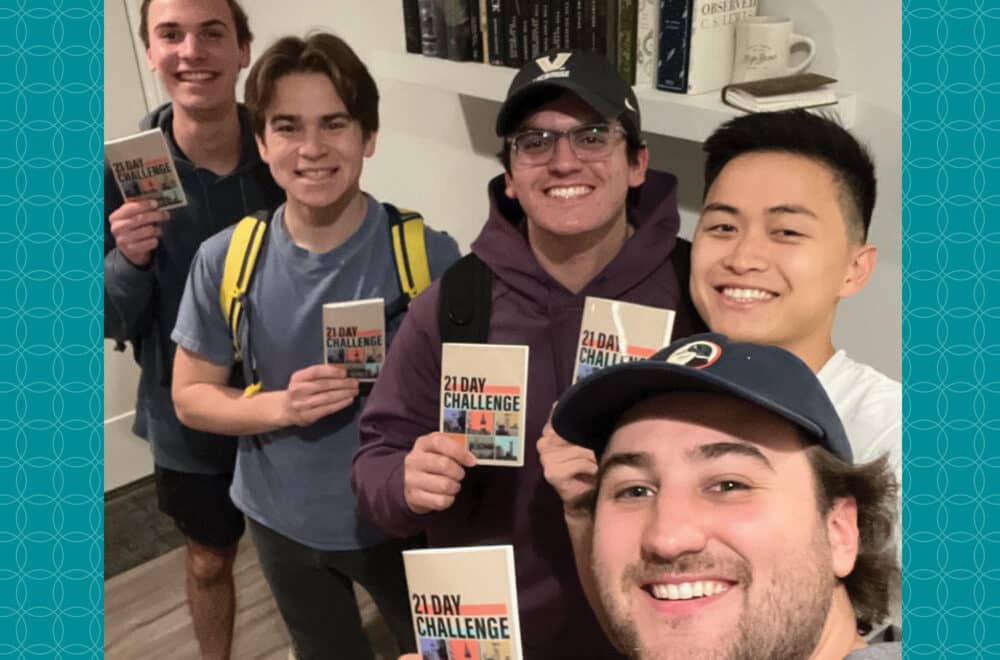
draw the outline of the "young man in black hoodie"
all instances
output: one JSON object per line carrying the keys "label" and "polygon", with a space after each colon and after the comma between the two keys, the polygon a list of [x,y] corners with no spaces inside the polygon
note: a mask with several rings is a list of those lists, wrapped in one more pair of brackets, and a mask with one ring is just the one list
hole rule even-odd
{"label": "young man in black hoodie", "polygon": [[228,496],[235,458],[236,439],[193,431],[178,422],[171,399],[170,382],[175,345],[170,338],[191,261],[201,241],[255,210],[277,206],[284,197],[259,156],[246,110],[237,104],[235,87],[239,71],[248,65],[252,37],[245,12],[235,0],[143,0],[139,30],[150,69],[155,71],[172,100],[142,120],[140,128],[160,127],[165,135],[188,199],[188,206],[167,213],[149,202],[123,202],[109,169],[105,167],[105,336],[131,341],[141,369],[133,431],[151,442],[160,508],[173,518],[187,540],[187,592],[195,633],[204,659],[230,657],[235,601],[232,566],[245,521]]}

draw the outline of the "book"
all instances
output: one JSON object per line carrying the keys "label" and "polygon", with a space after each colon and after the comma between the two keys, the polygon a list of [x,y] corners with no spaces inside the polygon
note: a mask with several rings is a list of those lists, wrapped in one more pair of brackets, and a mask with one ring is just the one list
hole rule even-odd
{"label": "book", "polygon": [[726,2],[715,0],[660,0],[660,38],[657,89],[692,94],[700,94],[721,89],[731,81],[735,42],[735,24],[744,18],[756,15],[759,0],[730,0]]}
{"label": "book", "polygon": [[[470,25],[470,60],[478,62],[483,61],[483,42],[485,34],[482,29],[480,17],[480,6],[481,0],[465,0],[469,17]],[[485,4],[485,0],[481,1]]]}
{"label": "book", "polygon": [[636,50],[637,28],[637,0],[617,0],[617,66],[620,76],[630,85],[636,85]]}
{"label": "book", "polygon": [[457,61],[468,61],[472,59],[472,25],[468,0],[434,0],[436,13],[443,21],[443,31],[438,34],[443,35],[445,56],[449,59]]}
{"label": "book", "polygon": [[670,342],[675,315],[673,310],[658,308],[639,304],[588,296],[585,300],[584,310],[577,348],[573,379],[574,383],[602,368],[615,364],[648,358]]}
{"label": "book", "polygon": [[477,2],[478,6],[477,13],[479,25],[479,36],[480,44],[479,61],[488,64],[490,63],[490,51],[489,12],[488,5],[493,0],[469,0],[472,2]]}
{"label": "book", "polygon": [[324,329],[324,362],[345,368],[349,378],[356,378],[363,383],[372,383],[379,374],[384,361],[386,345],[385,338],[384,301],[381,297],[361,300],[323,304],[322,312]]}
{"label": "book", "polygon": [[479,465],[519,467],[523,465],[525,438],[528,350],[527,346],[511,345],[447,343],[442,344],[440,430],[466,447],[476,456]]}
{"label": "book", "polygon": [[408,550],[402,552],[417,647],[421,658],[464,660],[522,660],[514,555],[512,545],[485,546]]}
{"label": "book", "polygon": [[636,76],[635,85],[645,87],[651,87],[655,84],[656,74],[657,44],[657,24],[659,4],[658,0],[638,0],[637,15],[636,54]]}
{"label": "book", "polygon": [[447,53],[444,32],[444,18],[438,11],[435,0],[417,0],[419,13],[421,42],[421,51],[424,56],[447,58]]}
{"label": "book", "polygon": [[406,51],[410,53],[421,53],[421,41],[420,18],[419,10],[417,0],[402,0],[405,44]]}
{"label": "book", "polygon": [[834,90],[826,85],[836,82],[836,79],[813,73],[806,73],[728,85],[723,88],[722,97],[725,104],[750,112],[766,112],[837,104],[837,99]]}
{"label": "book", "polygon": [[104,153],[125,202],[156,200],[161,211],[187,206],[187,200],[172,157],[161,129],[155,128],[104,143]]}
{"label": "book", "polygon": [[505,20],[503,14],[502,0],[487,0],[487,36],[486,41],[488,54],[487,56],[489,64],[501,66],[505,65],[506,41]]}
{"label": "book", "polygon": [[502,0],[502,11],[505,39],[504,64],[509,67],[520,68],[526,61],[523,54],[522,23],[522,6],[527,4],[527,0]]}

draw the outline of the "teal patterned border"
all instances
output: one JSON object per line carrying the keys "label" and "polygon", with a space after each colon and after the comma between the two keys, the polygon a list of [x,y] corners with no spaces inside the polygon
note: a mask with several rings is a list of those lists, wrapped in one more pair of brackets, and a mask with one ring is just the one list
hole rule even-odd
{"label": "teal patterned border", "polygon": [[103,420],[101,171],[100,166],[103,132],[103,4],[94,0],[40,2],[9,0],[0,6],[0,252],[0,658],[99,658],[103,656]]}
{"label": "teal patterned border", "polygon": [[[102,383],[100,157],[103,126],[102,4],[91,0],[9,1],[0,8],[0,293],[0,658],[103,657]],[[903,0],[903,133],[905,509],[904,596],[907,658],[1000,657],[997,569],[1000,512],[992,478],[999,467],[997,433],[1000,314],[996,292],[996,191],[998,152],[999,11],[987,0]]]}
{"label": "teal patterned border", "polygon": [[1000,585],[996,559],[1000,554],[1000,500],[992,477],[999,476],[998,412],[1000,408],[1000,312],[996,291],[998,274],[996,217],[1000,127],[996,111],[1000,77],[1000,8],[987,0],[903,0],[903,290],[904,462],[904,637],[906,658],[988,658],[1000,656]]}

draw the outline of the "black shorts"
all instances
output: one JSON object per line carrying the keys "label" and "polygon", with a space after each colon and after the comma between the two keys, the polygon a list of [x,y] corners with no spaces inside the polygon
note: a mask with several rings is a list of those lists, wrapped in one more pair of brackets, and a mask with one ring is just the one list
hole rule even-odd
{"label": "black shorts", "polygon": [[157,489],[158,503],[161,511],[172,518],[180,531],[188,538],[202,545],[219,548],[229,548],[237,543],[245,531],[245,522],[243,514],[233,503],[228,492],[233,475],[212,475],[188,473],[171,470],[157,465],[154,470]]}

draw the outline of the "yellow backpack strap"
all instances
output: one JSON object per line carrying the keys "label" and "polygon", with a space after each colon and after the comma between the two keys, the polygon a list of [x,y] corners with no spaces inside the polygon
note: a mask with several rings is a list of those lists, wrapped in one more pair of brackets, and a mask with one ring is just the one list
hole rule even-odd
{"label": "yellow backpack strap", "polygon": [[[266,233],[267,219],[255,216],[247,216],[238,222],[231,237],[227,250],[219,297],[220,305],[233,341],[234,359],[239,362],[244,357],[239,332],[240,319],[244,312],[244,301]],[[245,389],[245,396],[251,396],[259,390],[261,386],[251,359],[244,362],[244,372],[251,384]]]}
{"label": "yellow backpack strap", "polygon": [[410,301],[431,284],[431,278],[424,236],[424,220],[419,213],[406,209],[398,209],[390,204],[385,204],[389,219],[392,242],[398,277],[403,293]]}

